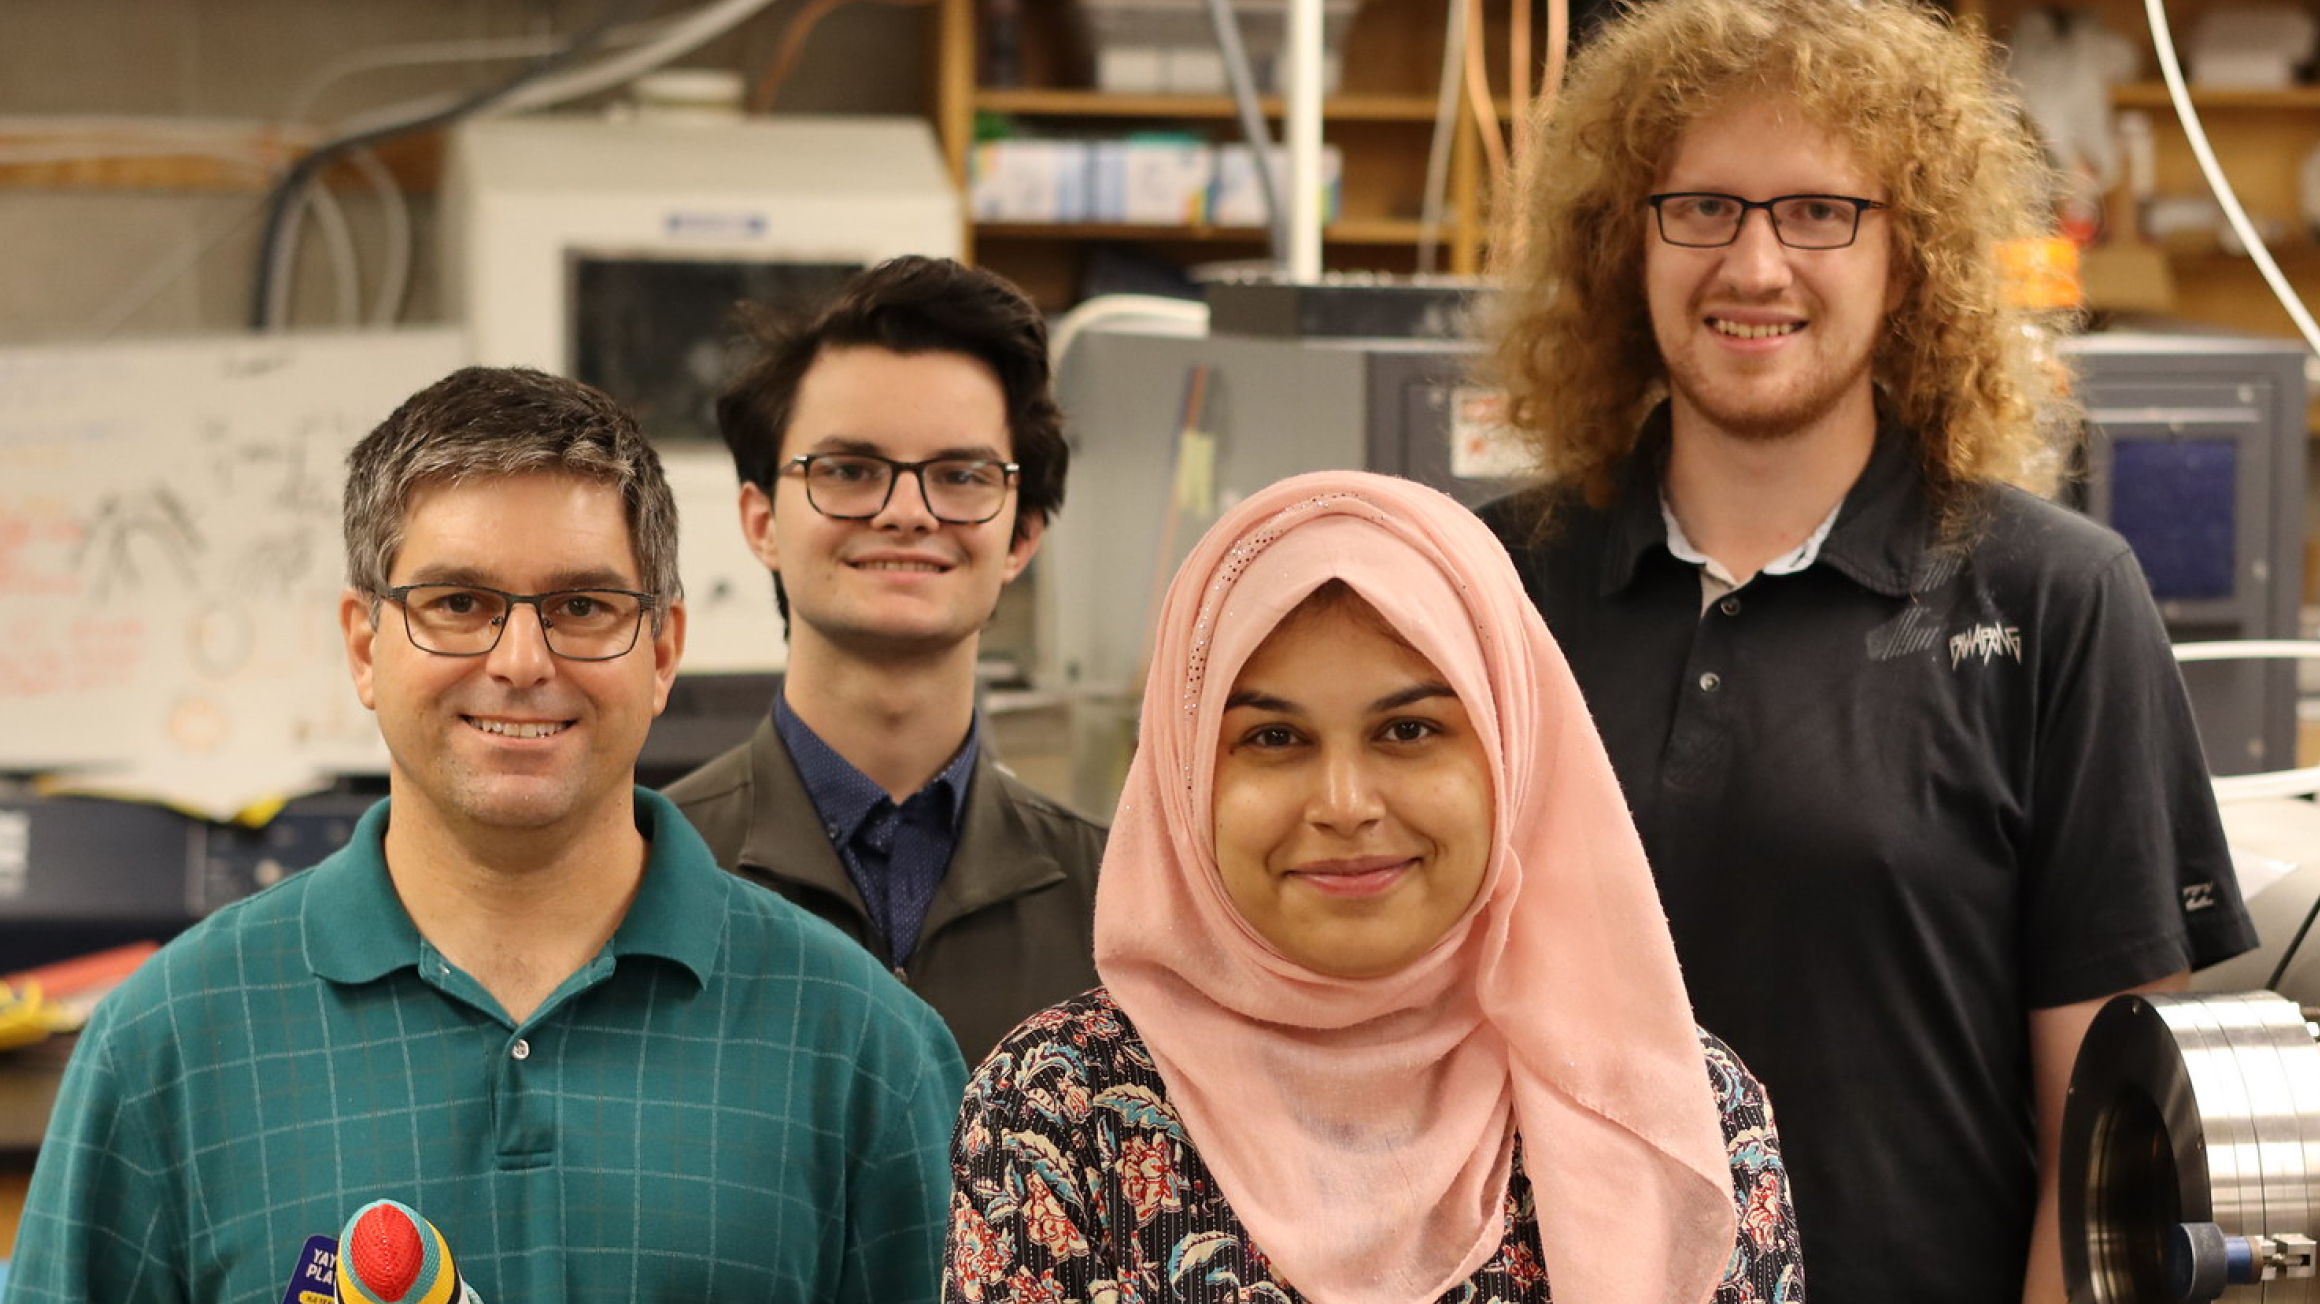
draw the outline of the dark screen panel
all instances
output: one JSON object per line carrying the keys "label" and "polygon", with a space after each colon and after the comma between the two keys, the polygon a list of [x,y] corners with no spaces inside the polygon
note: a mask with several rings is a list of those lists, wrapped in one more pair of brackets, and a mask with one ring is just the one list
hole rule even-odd
{"label": "dark screen panel", "polygon": [[701,260],[575,255],[572,260],[572,361],[574,378],[601,388],[635,413],[643,430],[654,442],[718,441],[713,402],[744,358],[732,313],[744,301],[780,312],[806,310],[829,299],[864,264]]}
{"label": "dark screen panel", "polygon": [[2218,600],[2232,597],[2237,566],[2238,445],[2227,438],[2119,439],[2113,447],[2112,526],[2129,541],[2158,600]]}

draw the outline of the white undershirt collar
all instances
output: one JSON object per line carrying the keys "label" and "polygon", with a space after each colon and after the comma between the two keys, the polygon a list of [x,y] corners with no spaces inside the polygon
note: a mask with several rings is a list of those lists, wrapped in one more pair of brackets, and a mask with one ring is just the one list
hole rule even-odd
{"label": "white undershirt collar", "polygon": [[[1703,606],[1741,586],[1723,564],[1698,550],[1687,537],[1662,488],[1659,499],[1668,549],[1676,559],[1701,567]],[[1794,549],[1768,562],[1758,573],[1780,575],[1796,573],[1812,565],[1842,511],[1845,500],[1841,498],[1814,530]]]}

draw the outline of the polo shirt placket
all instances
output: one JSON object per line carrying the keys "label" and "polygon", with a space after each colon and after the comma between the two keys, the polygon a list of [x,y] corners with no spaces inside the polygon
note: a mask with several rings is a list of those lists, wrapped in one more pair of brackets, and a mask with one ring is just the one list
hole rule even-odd
{"label": "polo shirt placket", "polygon": [[610,965],[600,957],[551,995],[520,1028],[510,1023],[502,1007],[481,984],[422,937],[416,971],[421,980],[447,1000],[467,1006],[507,1031],[495,1044],[488,1035],[478,1041],[498,1165],[504,1171],[551,1163],[556,1146],[551,1092],[526,1092],[526,1082],[537,1075],[525,1073],[533,1052],[532,1039],[554,1015],[583,976],[590,987],[610,973]]}
{"label": "polo shirt placket", "polygon": [[1729,762],[1732,745],[1727,697],[1721,691],[1733,664],[1733,641],[1727,628],[1729,621],[1702,620],[1685,665],[1668,738],[1661,780],[1663,788],[1676,793],[1694,790],[1713,781]]}

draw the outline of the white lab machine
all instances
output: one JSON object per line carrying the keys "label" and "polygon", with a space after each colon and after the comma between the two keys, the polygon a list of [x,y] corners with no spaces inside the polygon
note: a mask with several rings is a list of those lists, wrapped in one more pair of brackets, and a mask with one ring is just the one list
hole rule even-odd
{"label": "white lab machine", "polygon": [[957,256],[962,238],[962,210],[927,124],[918,118],[750,118],[711,122],[537,116],[474,120],[454,132],[445,184],[445,259],[451,314],[467,322],[479,362],[567,370],[576,362],[574,343],[587,319],[605,308],[584,293],[580,271],[591,263],[651,262],[748,270],[858,268],[904,253]]}
{"label": "white lab machine", "polygon": [[598,385],[632,409],[661,450],[680,505],[689,623],[686,671],[760,672],[783,664],[782,639],[765,572],[738,537],[731,461],[716,435],[711,405],[732,369],[733,306],[742,299],[782,309],[811,303],[866,266],[902,254],[957,256],[963,237],[962,207],[926,121],[918,118],[737,117],[726,120],[521,116],[470,121],[453,132],[442,206],[448,312],[467,324],[477,363],[534,366]]}

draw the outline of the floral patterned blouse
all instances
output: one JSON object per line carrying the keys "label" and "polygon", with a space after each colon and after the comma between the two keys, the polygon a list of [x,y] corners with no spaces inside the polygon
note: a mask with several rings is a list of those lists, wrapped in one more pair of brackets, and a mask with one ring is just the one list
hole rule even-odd
{"label": "floral patterned blouse", "polygon": [[[1100,988],[1033,1016],[1002,1042],[971,1079],[952,1147],[954,1186],[943,1293],[946,1304],[1294,1304],[1303,1297],[1280,1280],[1223,1197],[1190,1140],[1140,1037],[1106,991]],[[1729,1154],[1739,1230],[1713,1304],[1790,1304],[1804,1299],[1799,1236],[1771,1115],[1761,1088],[1723,1043],[1702,1033],[1705,1070],[1716,1089]],[[1474,1276],[1443,1297],[1443,1304],[1549,1304],[1533,1197],[1517,1143],[1501,1247]]]}

